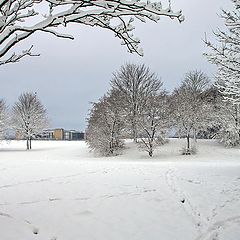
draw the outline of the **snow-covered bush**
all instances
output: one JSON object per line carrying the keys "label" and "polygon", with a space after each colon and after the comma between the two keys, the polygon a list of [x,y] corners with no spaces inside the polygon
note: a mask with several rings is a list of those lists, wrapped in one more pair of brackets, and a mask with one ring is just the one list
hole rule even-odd
{"label": "snow-covered bush", "polygon": [[182,149],[180,151],[181,154],[184,155],[192,155],[197,154],[197,149],[196,145],[190,147],[189,148],[185,146],[186,147],[182,147]]}
{"label": "snow-covered bush", "polygon": [[116,155],[119,154],[124,145],[122,139],[121,141],[121,136],[124,125],[124,121],[121,112],[122,107],[121,104],[121,99],[118,91],[112,91],[103,97],[97,102],[93,104],[88,120],[88,124],[86,132],[86,141],[88,145],[91,150],[104,156]]}

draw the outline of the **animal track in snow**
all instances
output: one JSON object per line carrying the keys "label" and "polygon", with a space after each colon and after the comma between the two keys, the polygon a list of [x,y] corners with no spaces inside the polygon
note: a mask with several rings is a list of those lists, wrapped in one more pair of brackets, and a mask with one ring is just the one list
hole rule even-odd
{"label": "animal track in snow", "polygon": [[12,218],[12,216],[6,213],[0,212],[0,216],[11,218]]}
{"label": "animal track in snow", "polygon": [[199,232],[202,232],[207,226],[207,219],[203,218],[202,215],[193,204],[189,197],[187,197],[186,193],[179,187],[177,181],[176,170],[172,169],[170,169],[166,172],[165,179],[166,177],[166,182],[172,192],[174,196],[181,205],[184,210],[188,216],[192,219],[193,224],[195,225]]}
{"label": "animal track in snow", "polygon": [[240,225],[240,216],[234,216],[221,221],[218,221],[211,225],[205,232],[195,239],[196,240],[218,240],[218,238],[219,234],[222,229],[228,229],[226,228],[231,227],[234,225]]}
{"label": "animal track in snow", "polygon": [[[240,192],[238,187],[236,183],[236,188],[224,189],[219,193],[224,194],[229,197],[219,204],[212,209],[212,213],[210,217],[206,218],[203,217],[200,211],[198,211],[196,207],[193,207],[192,201],[186,197],[186,194],[178,185],[177,179],[187,181],[186,179],[182,179],[177,177],[175,169],[169,169],[166,173],[166,180],[167,184],[171,190],[178,201],[180,201],[182,206],[188,215],[192,217],[194,224],[198,227],[200,232],[198,237],[194,240],[218,240],[220,233],[222,230],[237,224],[240,225],[240,216],[230,217],[224,220],[218,221],[214,221],[215,217],[218,215],[221,210],[225,208],[229,205],[234,203],[240,201]],[[229,194],[234,194],[230,196]]]}

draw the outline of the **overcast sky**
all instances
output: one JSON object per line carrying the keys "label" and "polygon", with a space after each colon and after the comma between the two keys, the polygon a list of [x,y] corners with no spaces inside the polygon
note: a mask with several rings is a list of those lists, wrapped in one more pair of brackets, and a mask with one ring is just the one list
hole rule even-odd
{"label": "overcast sky", "polygon": [[[0,95],[11,106],[23,91],[32,91],[36,92],[48,111],[51,122],[51,127],[55,128],[60,127],[67,129],[85,130],[86,119],[91,102],[96,101],[109,89],[109,81],[112,76],[112,72],[117,71],[121,65],[127,62],[136,63],[145,63],[153,71],[157,73],[164,83],[164,87],[170,91],[179,84],[186,72],[196,69],[202,70],[212,78],[215,72],[215,67],[208,63],[202,55],[206,51],[203,41],[205,31],[210,38],[213,30],[224,25],[218,15],[221,8],[231,9],[231,0],[173,0],[172,6],[174,10],[182,9],[186,19],[182,24],[167,18],[163,18],[157,23],[136,24],[135,35],[141,38],[141,45],[144,50],[144,57],[129,54],[124,46],[120,46],[120,40],[116,38],[109,31],[82,26],[72,26],[69,30],[75,37],[74,41],[56,38],[47,34],[38,33],[26,41],[21,47],[28,47],[34,43],[34,51],[41,53],[41,57],[26,58],[19,63],[0,67],[1,82]],[[168,2],[163,0],[162,4]]]}

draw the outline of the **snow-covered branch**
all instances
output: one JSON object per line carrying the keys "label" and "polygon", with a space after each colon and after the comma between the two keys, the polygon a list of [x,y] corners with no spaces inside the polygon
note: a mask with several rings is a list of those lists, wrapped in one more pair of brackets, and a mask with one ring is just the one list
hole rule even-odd
{"label": "snow-covered branch", "polygon": [[218,45],[213,44],[213,43],[206,39],[205,42],[209,48],[211,52],[206,54],[205,54],[210,62],[216,65],[218,69],[217,78],[217,83],[216,85],[226,100],[238,105],[240,104],[240,70],[240,9],[239,11],[240,1],[238,0],[232,0],[235,6],[235,10],[230,12],[225,10],[222,11],[221,18],[224,18],[226,30],[217,29],[214,33],[215,37],[218,42]]}
{"label": "snow-covered branch", "polygon": [[142,51],[139,47],[140,41],[131,33],[134,28],[133,23],[134,17],[143,22],[149,20],[157,22],[162,15],[173,19],[175,18],[182,22],[184,18],[181,11],[175,12],[169,7],[164,8],[161,3],[155,3],[148,1],[147,2],[135,0],[89,0],[87,1],[81,0],[10,0],[0,0],[0,64],[17,61],[21,58],[15,52],[11,61],[7,61],[10,57],[6,56],[18,43],[27,38],[37,31],[47,32],[61,38],[66,38],[73,39],[73,36],[61,33],[56,28],[62,26],[67,27],[68,24],[73,23],[95,26],[107,29],[114,33],[115,36],[118,37],[131,53],[136,53],[142,56]]}

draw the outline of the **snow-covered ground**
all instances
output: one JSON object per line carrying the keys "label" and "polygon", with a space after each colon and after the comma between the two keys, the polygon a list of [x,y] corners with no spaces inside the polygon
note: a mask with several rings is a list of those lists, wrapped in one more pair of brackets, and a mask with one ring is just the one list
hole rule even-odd
{"label": "snow-covered ground", "polygon": [[147,154],[138,150],[132,143],[128,143],[128,147],[122,156],[107,158],[99,158],[88,152],[85,142],[33,142],[33,151],[25,151],[25,142],[1,143],[0,148],[0,240],[117,240],[240,240],[240,149],[226,149],[212,141],[200,141],[198,154],[194,156],[180,156],[179,151],[182,144],[177,140],[170,140],[170,144],[160,147],[155,153],[154,158],[150,159]]}

